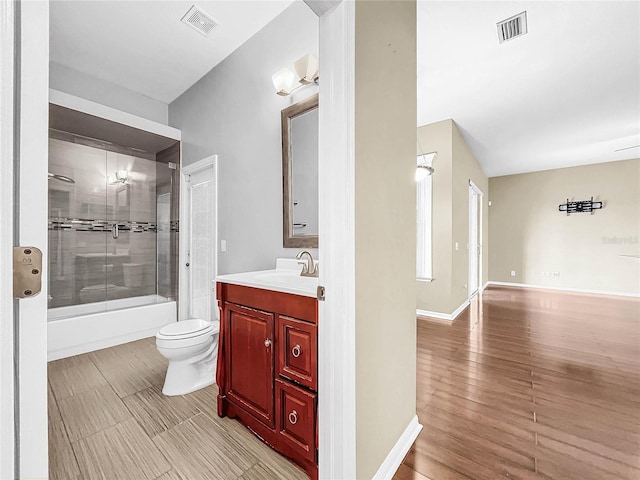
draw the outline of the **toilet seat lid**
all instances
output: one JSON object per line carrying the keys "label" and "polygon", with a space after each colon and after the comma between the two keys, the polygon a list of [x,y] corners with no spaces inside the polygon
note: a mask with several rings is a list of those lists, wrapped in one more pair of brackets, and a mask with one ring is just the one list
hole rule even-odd
{"label": "toilet seat lid", "polygon": [[178,337],[187,335],[191,336],[206,333],[206,331],[212,329],[214,325],[214,323],[199,319],[188,319],[190,320],[177,321],[164,326],[158,333],[158,335],[169,337]]}

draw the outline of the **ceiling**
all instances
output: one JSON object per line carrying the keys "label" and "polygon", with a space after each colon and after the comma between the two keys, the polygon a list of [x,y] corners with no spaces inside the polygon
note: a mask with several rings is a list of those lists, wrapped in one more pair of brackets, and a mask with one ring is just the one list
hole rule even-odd
{"label": "ceiling", "polygon": [[[50,60],[70,68],[129,89],[165,103],[170,103],[290,5],[293,0],[163,1],[101,1],[79,0],[69,1],[55,0],[50,3]],[[194,3],[221,24],[207,37],[180,21]]]}
{"label": "ceiling", "polygon": [[[497,1],[447,2],[418,1],[418,126],[450,118],[456,122],[487,176],[494,176],[640,157],[640,148],[616,150],[640,144],[640,2]],[[197,5],[222,24],[207,37],[179,22],[194,1],[55,1],[51,2],[50,56],[52,61],[169,104],[217,64],[291,4],[293,0],[271,1],[197,1]],[[499,45],[496,23],[526,9],[530,33]]]}
{"label": "ceiling", "polygon": [[[494,176],[640,157],[640,147],[617,152],[613,150],[640,144],[640,2],[500,1],[477,1],[473,2],[418,2],[418,126],[450,118],[456,122],[486,174]],[[496,23],[525,10],[528,18],[528,34],[499,45]]]}

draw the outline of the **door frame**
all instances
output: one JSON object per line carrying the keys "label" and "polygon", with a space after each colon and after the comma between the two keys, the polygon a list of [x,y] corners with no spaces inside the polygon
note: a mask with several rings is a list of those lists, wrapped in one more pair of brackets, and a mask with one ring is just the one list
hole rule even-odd
{"label": "door frame", "polygon": [[0,158],[4,159],[0,163],[0,224],[4,226],[0,231],[0,320],[0,383],[1,387],[0,392],[0,478],[15,478],[15,461],[17,433],[15,429],[15,394],[14,383],[15,379],[14,356],[14,311],[12,265],[12,259],[14,210],[13,189],[14,161],[14,110],[15,96],[14,73],[14,46],[15,2],[1,2],[0,7],[0,23],[4,26],[0,31],[0,119]]}
{"label": "door frame", "polygon": [[[0,184],[0,217],[2,221],[0,232],[0,312],[2,316],[0,341],[1,357],[2,393],[0,397],[0,420],[2,424],[0,439],[0,477],[5,478],[46,478],[48,473],[47,364],[47,212],[49,37],[49,2],[14,1],[2,3],[0,7],[0,21],[3,26],[0,64],[2,68],[0,106],[3,121],[0,130],[0,146],[2,153]],[[43,252],[42,293],[26,299],[13,300],[12,246],[36,246]],[[12,428],[4,428],[11,421]]]}
{"label": "door frame", "polygon": [[[483,253],[482,242],[483,235],[482,228],[482,205],[483,193],[473,181],[469,178],[469,229],[468,240],[469,244],[468,253],[468,298],[470,299],[480,292],[482,287],[482,257]],[[473,194],[477,195],[477,203],[476,207],[477,211],[476,219],[477,223],[477,238],[475,239],[477,251],[476,255],[473,254],[474,248],[472,245],[472,224],[473,220],[471,212],[471,205]],[[474,255],[477,259],[477,289],[472,292],[470,287],[472,274],[472,265]]]}
{"label": "door frame", "polygon": [[185,166],[182,166],[182,155],[181,159],[180,180],[180,217],[179,240],[179,286],[178,309],[178,321],[189,319],[188,301],[190,294],[190,274],[187,266],[190,238],[190,197],[188,189],[190,175],[209,169],[212,171],[214,191],[212,197],[214,216],[214,237],[212,243],[214,247],[214,278],[212,288],[215,288],[215,277],[218,273],[218,175],[218,155],[215,154]]}
{"label": "door frame", "polygon": [[311,2],[318,8],[326,8],[319,17],[320,57],[322,76],[319,99],[319,254],[320,262],[319,285],[325,286],[326,300],[318,302],[318,391],[324,392],[318,398],[319,464],[319,479],[356,478],[356,387],[355,234],[355,2],[345,1]]}

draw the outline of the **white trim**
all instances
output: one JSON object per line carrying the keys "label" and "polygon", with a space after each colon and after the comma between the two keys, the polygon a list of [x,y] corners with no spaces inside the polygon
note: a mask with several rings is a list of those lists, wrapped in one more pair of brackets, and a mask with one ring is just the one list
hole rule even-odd
{"label": "white trim", "polygon": [[319,128],[319,234],[322,239],[319,245],[319,254],[321,261],[319,284],[326,286],[326,301],[319,302],[318,345],[318,390],[322,393],[318,399],[319,424],[319,479],[356,478],[355,283],[355,198],[354,194],[355,174],[355,129],[354,125],[355,95],[355,3],[345,1],[319,18],[321,71],[323,78],[320,89]]}
{"label": "white trim", "polygon": [[466,300],[466,301],[450,314],[440,312],[430,311],[420,309],[416,309],[416,315],[418,316],[434,318],[449,321],[451,322],[457,318],[470,304],[470,300]]}
{"label": "white trim", "polygon": [[0,479],[15,479],[15,438],[14,383],[15,378],[14,361],[14,314],[12,260],[14,203],[13,199],[14,137],[14,54],[15,2],[1,2],[0,7],[0,86],[0,175],[0,255],[0,320],[0,410]]}
{"label": "white trim", "polygon": [[176,140],[181,140],[181,131],[173,127],[125,112],[91,101],[78,97],[53,89],[49,89],[49,103],[78,111],[118,123]]}
{"label": "white trim", "polygon": [[419,422],[417,415],[412,418],[412,419],[373,477],[373,480],[385,480],[393,478],[394,475],[419,434],[423,427]]}
{"label": "white trim", "polygon": [[469,179],[468,183],[471,188],[479,195],[481,196],[485,195],[483,193],[475,183],[470,179]]}
{"label": "white trim", "polygon": [[64,358],[153,336],[164,326],[175,321],[176,317],[176,301],[90,314],[64,319],[49,321],[47,327],[50,347],[48,354],[48,361]]}
{"label": "white trim", "polygon": [[492,286],[501,286],[523,288],[539,289],[548,290],[569,292],[590,294],[607,295],[640,298],[640,293],[622,292],[588,289],[565,287],[548,286],[519,283],[506,282],[490,281],[485,285]]}
{"label": "white trim", "polygon": [[482,287],[481,291],[484,291],[487,287],[489,284],[489,282],[485,282],[485,283]]}
{"label": "white trim", "polygon": [[[218,193],[219,189],[218,176],[218,155],[215,154],[182,167],[182,155],[181,159],[180,192],[180,218],[179,247],[179,299],[178,320],[184,320],[189,318],[188,310],[189,286],[189,272],[185,266],[189,249],[190,213],[190,200],[188,188],[188,183],[186,177],[210,168],[212,169],[214,189],[213,202],[213,208],[215,220],[213,246],[214,246],[214,280],[218,272]],[[213,286],[215,289],[215,279],[214,282]]]}
{"label": "white trim", "polygon": [[218,157],[219,155],[215,154],[185,166],[183,165],[181,159],[181,170],[183,174],[188,175],[194,174],[212,166],[217,165]]}
{"label": "white trim", "polygon": [[21,478],[47,478],[48,468],[47,367],[46,363],[47,347],[47,247],[48,149],[49,27],[49,2],[44,2],[18,1],[21,10],[20,79],[20,106],[19,131],[20,153],[19,232],[18,245],[38,247],[43,253],[42,287],[40,295],[18,301],[18,327],[15,333],[18,337],[19,417],[19,471],[15,474]]}
{"label": "white trim", "polygon": [[473,249],[471,239],[471,228],[472,224],[471,213],[471,200],[473,191],[478,197],[478,201],[476,206],[477,212],[477,239],[478,244],[477,267],[477,289],[473,292],[470,287],[467,289],[469,301],[478,293],[482,291],[481,286],[481,281],[483,273],[482,267],[484,254],[483,241],[483,193],[473,181],[469,178],[468,182],[469,186],[468,231],[468,246],[467,250],[468,260],[468,287],[471,283],[471,273],[472,255]]}

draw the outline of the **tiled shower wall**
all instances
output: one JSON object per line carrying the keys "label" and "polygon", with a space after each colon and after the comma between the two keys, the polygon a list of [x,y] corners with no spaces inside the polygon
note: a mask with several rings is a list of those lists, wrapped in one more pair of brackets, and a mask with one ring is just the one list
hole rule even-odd
{"label": "tiled shower wall", "polygon": [[[120,153],[56,138],[50,138],[49,172],[75,179],[75,184],[49,179],[49,307],[57,307],[148,295],[158,293],[157,278],[157,259],[159,255],[157,239],[158,219],[158,203],[171,202],[171,197],[158,196],[157,177],[167,178],[168,165],[155,162],[155,156],[143,153],[139,156]],[[129,171],[129,178],[124,182],[116,180],[117,170]],[[118,226],[118,238],[114,238],[114,225]]]}

